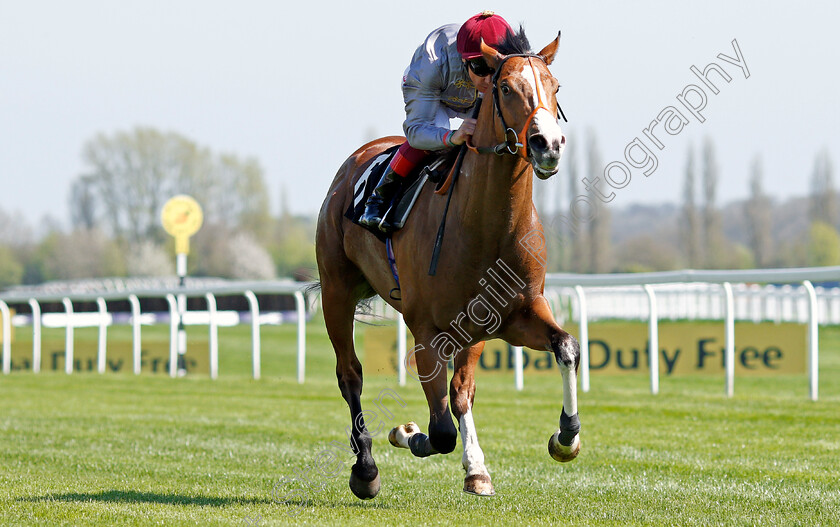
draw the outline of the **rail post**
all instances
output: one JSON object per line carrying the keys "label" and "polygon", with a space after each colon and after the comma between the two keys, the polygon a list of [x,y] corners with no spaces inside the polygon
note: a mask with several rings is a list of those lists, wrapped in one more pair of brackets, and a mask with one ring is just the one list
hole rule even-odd
{"label": "rail post", "polygon": [[0,299],[0,316],[2,316],[2,335],[3,339],[2,346],[2,352],[3,374],[9,374],[11,370],[11,312],[7,304]]}
{"label": "rail post", "polygon": [[104,374],[106,369],[107,337],[107,305],[103,297],[97,298],[97,303],[99,315],[98,336],[98,352],[97,356],[98,362],[98,374]]}
{"label": "rail post", "polygon": [[256,380],[260,379],[261,373],[261,347],[260,324],[260,319],[259,304],[255,294],[250,290],[246,290],[244,295],[248,301],[251,316],[252,352],[252,360],[253,378]]}
{"label": "rail post", "polygon": [[299,290],[294,292],[294,296],[296,301],[297,315],[297,377],[298,383],[303,384],[305,380],[305,347],[306,343],[305,322],[305,299],[303,293]]}
{"label": "rail post", "polygon": [[32,311],[33,335],[33,373],[39,373],[41,366],[41,354],[42,350],[41,341],[41,314],[40,305],[36,299],[33,298],[28,301]]}
{"label": "rail post", "polygon": [[211,293],[206,293],[205,297],[207,302],[208,312],[209,347],[210,373],[210,377],[215,380],[218,376],[218,330],[217,307],[215,296]]}
{"label": "rail post", "polygon": [[734,396],[734,301],[732,287],[729,282],[724,282],[723,286],[725,294],[725,366],[726,374],[725,389],[728,397]]}
{"label": "rail post", "polygon": [[655,395],[659,393],[659,356],[658,333],[658,316],[656,298],[652,286],[645,284],[644,288],[649,301],[649,349],[650,387],[651,393]]}
{"label": "rail post", "polygon": [[133,371],[135,375],[139,375],[141,372],[141,335],[140,306],[138,297],[132,293],[128,298],[131,307],[132,319],[132,345],[133,367]]}
{"label": "rail post", "polygon": [[588,392],[590,388],[589,363],[589,351],[588,324],[585,294],[583,288],[579,285],[574,287],[577,294],[579,307],[579,341],[581,357],[580,360],[580,366],[581,388],[583,392]]}
{"label": "rail post", "polygon": [[170,293],[165,296],[169,306],[170,314],[170,357],[169,366],[170,376],[174,378],[177,374],[179,329],[180,317],[178,307],[178,302],[173,294]]}
{"label": "rail post", "polygon": [[401,386],[405,386],[406,382],[406,363],[405,365],[407,350],[407,329],[402,312],[397,312],[397,348],[398,356],[397,360],[398,374],[398,384]]}
{"label": "rail post", "polygon": [[808,357],[809,373],[810,397],[812,401],[818,401],[818,395],[819,362],[818,317],[818,306],[816,292],[812,284],[809,280],[804,280],[803,285],[807,292],[809,300],[808,339]]}
{"label": "rail post", "polygon": [[65,296],[62,301],[65,308],[66,316],[66,322],[65,326],[66,330],[65,337],[65,372],[70,375],[73,372],[74,350],[74,329],[72,320],[73,312],[73,308],[71,300]]}

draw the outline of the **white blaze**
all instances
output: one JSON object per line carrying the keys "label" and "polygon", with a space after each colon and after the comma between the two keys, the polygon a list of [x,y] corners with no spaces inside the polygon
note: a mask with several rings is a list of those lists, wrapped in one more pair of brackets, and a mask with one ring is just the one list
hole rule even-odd
{"label": "white blaze", "polygon": [[554,116],[545,106],[548,102],[548,98],[544,87],[541,80],[541,74],[536,67],[531,67],[531,63],[525,63],[522,68],[521,75],[531,87],[533,107],[537,107],[540,103],[540,97],[542,100],[543,108],[537,112],[534,118],[534,122],[541,135],[543,135],[550,146],[555,140],[561,145],[563,145],[563,136],[561,128]]}
{"label": "white blaze", "polygon": [[539,104],[538,90],[544,91],[541,84],[541,73],[535,68],[533,68],[530,63],[524,63],[521,72],[522,77],[527,81],[531,88],[532,94],[532,101],[535,108]]}

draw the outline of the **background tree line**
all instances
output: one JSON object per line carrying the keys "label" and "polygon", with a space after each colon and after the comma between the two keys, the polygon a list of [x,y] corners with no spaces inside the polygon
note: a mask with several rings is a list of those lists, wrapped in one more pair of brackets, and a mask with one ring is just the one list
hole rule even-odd
{"label": "background tree line", "polygon": [[[290,215],[285,193],[280,196],[280,214],[271,216],[264,171],[255,159],[211,151],[178,134],[146,128],[93,136],[83,147],[84,171],[74,179],[69,197],[71,221],[69,230],[50,218],[36,232],[22,218],[0,209],[0,288],[18,284],[33,284],[53,280],[129,276],[170,276],[174,274],[174,243],[161,227],[160,210],[167,199],[181,192],[194,196],[204,208],[205,223],[191,242],[190,273],[195,276],[215,276],[235,279],[310,278],[315,275],[314,241],[315,217]],[[777,201],[765,194],[761,160],[756,158],[751,166],[749,198],[722,206],[716,202],[720,173],[713,143],[707,139],[699,149],[689,148],[683,171],[682,203],[678,204],[614,206],[605,204],[580,182],[602,176],[604,166],[595,136],[590,133],[582,150],[570,143],[561,173],[546,184],[535,185],[534,201],[545,224],[560,226],[548,234],[549,271],[590,272],[627,272],[698,268],[735,268],[840,265],[839,202],[833,183],[833,166],[826,150],[816,155],[811,172],[810,196]],[[588,193],[593,209],[591,221],[581,221],[567,209],[572,197]],[[552,222],[561,213],[569,223]]]}
{"label": "background tree line", "polygon": [[[584,177],[591,181],[603,176],[604,167],[595,136],[590,133],[582,154],[573,142],[568,145],[561,173],[553,178],[550,186],[535,185],[534,201],[544,224],[553,226],[547,232],[549,271],[579,272],[586,273],[660,271],[685,268],[706,269],[727,269],[840,265],[840,214],[838,210],[838,196],[833,183],[833,166],[826,149],[818,152],[812,163],[809,196],[776,200],[765,194],[761,159],[756,156],[750,169],[749,198],[721,206],[716,202],[721,170],[716,159],[714,144],[707,138],[699,149],[690,148],[684,165],[682,198],[679,204],[613,206],[604,203],[591,192],[581,188]],[[573,197],[587,194],[595,210],[590,221],[581,221],[568,209]]]}
{"label": "background tree line", "polygon": [[217,276],[238,279],[267,279],[282,276],[304,277],[314,275],[314,219],[290,215],[282,197],[283,206],[279,217],[271,217],[264,171],[255,159],[214,152],[178,134],[146,128],[96,135],[84,145],[82,155],[85,171],[72,181],[69,199],[71,221],[69,229],[64,229],[54,220],[47,220],[38,239],[23,219],[0,209],[0,287],[67,279],[130,276],[170,276],[174,274],[174,241],[162,229],[160,214],[164,203],[176,194],[190,194],[201,204],[204,212],[204,225],[191,241],[190,274],[197,276]]}

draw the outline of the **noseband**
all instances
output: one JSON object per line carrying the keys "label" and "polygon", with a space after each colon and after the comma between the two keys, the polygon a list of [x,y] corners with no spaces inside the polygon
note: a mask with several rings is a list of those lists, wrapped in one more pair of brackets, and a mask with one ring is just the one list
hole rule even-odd
{"label": "noseband", "polygon": [[[477,147],[473,145],[470,137],[466,143],[468,148],[472,151],[479,154],[486,153],[519,155],[524,159],[529,160],[527,141],[527,131],[537,113],[541,108],[551,112],[544,104],[541,87],[537,81],[536,69],[533,62],[535,58],[545,62],[545,58],[538,54],[528,53],[524,54],[515,54],[507,55],[502,59],[492,77],[492,92],[496,113],[501,122],[505,137],[504,141],[493,147]],[[512,127],[508,127],[503,116],[500,102],[498,84],[501,72],[505,63],[510,59],[515,57],[527,58],[534,75],[538,104],[528,117],[521,131],[517,133]],[[568,122],[558,102],[558,112],[565,122]]]}

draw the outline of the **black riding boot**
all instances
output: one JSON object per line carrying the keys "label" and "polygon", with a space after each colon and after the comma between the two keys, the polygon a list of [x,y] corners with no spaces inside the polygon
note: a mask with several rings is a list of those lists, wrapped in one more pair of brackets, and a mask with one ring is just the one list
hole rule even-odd
{"label": "black riding boot", "polygon": [[377,228],[385,233],[389,232],[394,228],[389,224],[383,222],[383,217],[387,211],[391,202],[401,187],[404,178],[398,174],[389,166],[381,178],[373,192],[367,201],[365,211],[359,222],[365,226]]}

